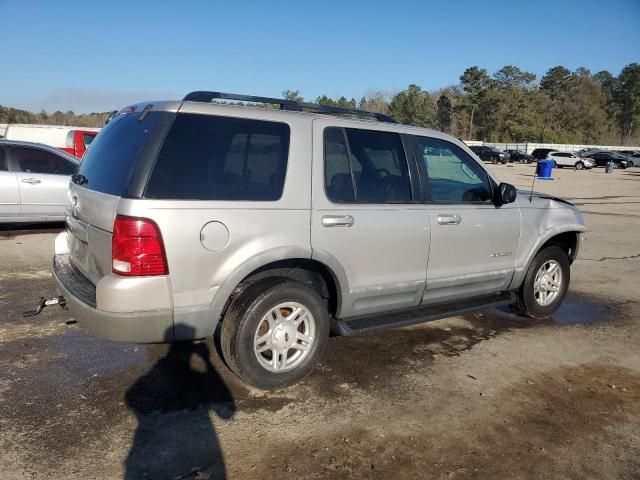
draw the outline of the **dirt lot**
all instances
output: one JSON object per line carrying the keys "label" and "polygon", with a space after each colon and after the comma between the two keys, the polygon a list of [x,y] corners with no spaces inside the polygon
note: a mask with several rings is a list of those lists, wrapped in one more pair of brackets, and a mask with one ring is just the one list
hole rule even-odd
{"label": "dirt lot", "polygon": [[[566,302],[554,318],[540,322],[520,318],[505,310],[495,310],[414,327],[353,338],[332,338],[325,359],[315,372],[300,384],[268,394],[246,388],[233,377],[219,359],[212,341],[171,347],[112,343],[90,336],[74,325],[69,313],[53,306],[37,317],[22,320],[20,312],[31,307],[40,295],[54,292],[48,269],[53,239],[59,227],[0,233],[0,479],[193,478],[192,470],[205,469],[215,478],[379,478],[530,479],[537,478],[640,479],[640,168],[607,175],[600,169],[591,171],[555,170],[555,182],[537,182],[536,190],[560,195],[580,205],[590,229],[572,272],[572,285]],[[530,187],[533,166],[494,166],[500,177],[521,187]]]}

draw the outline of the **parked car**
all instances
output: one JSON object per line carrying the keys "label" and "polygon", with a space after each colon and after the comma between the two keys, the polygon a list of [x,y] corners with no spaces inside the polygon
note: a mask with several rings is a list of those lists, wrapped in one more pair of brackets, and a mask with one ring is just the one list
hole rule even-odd
{"label": "parked car", "polygon": [[626,169],[628,166],[628,161],[621,157],[610,152],[603,151],[601,152],[597,152],[586,155],[585,158],[592,159],[595,163],[597,167],[605,167],[608,162],[613,162],[614,168],[619,168]]}
{"label": "parked car", "polygon": [[0,223],[58,221],[63,221],[65,217],[65,209],[66,195],[71,175],[76,171],[78,159],[55,148],[39,144],[7,140],[0,140]]}
{"label": "parked car", "polygon": [[509,161],[509,157],[508,153],[502,152],[492,147],[486,146],[471,146],[469,147],[481,160],[490,162],[494,164],[500,163],[505,164]]}
{"label": "parked car", "polygon": [[519,150],[513,149],[508,149],[503,152],[509,154],[509,159],[511,162],[528,163],[535,161],[535,159],[533,156]]}
{"label": "parked car", "polygon": [[620,151],[616,150],[611,152],[613,154],[627,161],[627,167],[634,167],[640,165],[640,154],[635,155],[632,153],[626,153],[631,151]]}
{"label": "parked car", "polygon": [[[571,262],[576,258],[585,228],[581,213],[569,202],[544,194],[518,193],[514,186],[500,181],[460,140],[433,130],[401,125],[386,115],[284,100],[210,92],[193,92],[180,101],[144,103],[125,109],[108,123],[88,151],[70,185],[67,207],[67,230],[56,239],[52,270],[59,294],[81,326],[108,339],[137,342],[171,342],[212,336],[221,322],[219,342],[227,365],[244,381],[261,389],[288,385],[310,372],[325,348],[330,333],[350,335],[425,322],[497,304],[511,304],[524,315],[546,318],[558,308],[568,290]],[[219,104],[221,99],[276,104],[280,110]],[[372,116],[381,123],[348,118],[344,115]]]}
{"label": "parked car", "polygon": [[596,165],[591,159],[581,157],[575,153],[567,152],[556,152],[558,151],[548,153],[548,159],[553,160],[557,168],[570,167],[577,169],[575,170],[590,169]]}
{"label": "parked car", "polygon": [[541,160],[546,159],[550,152],[554,152],[558,151],[556,149],[544,148],[537,148],[535,149],[534,149],[531,155],[537,160]]}
{"label": "parked car", "polygon": [[17,140],[43,144],[58,148],[78,158],[82,158],[87,148],[101,129],[95,128],[29,124],[9,124],[6,129],[5,134],[5,138],[9,140]]}
{"label": "parked car", "polygon": [[635,158],[640,158],[640,150],[617,150],[616,153],[621,153],[621,154]]}

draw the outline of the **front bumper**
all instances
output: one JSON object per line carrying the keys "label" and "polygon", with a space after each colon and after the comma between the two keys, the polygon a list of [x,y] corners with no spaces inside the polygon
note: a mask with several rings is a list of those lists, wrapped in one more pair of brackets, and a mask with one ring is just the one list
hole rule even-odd
{"label": "front bumper", "polygon": [[169,342],[174,340],[173,313],[172,309],[136,312],[112,312],[101,310],[96,307],[96,287],[73,264],[68,254],[59,254],[54,256],[52,264],[52,271],[58,292],[66,299],[66,304],[75,318],[82,327],[96,335],[110,340],[143,343],[154,343]]}

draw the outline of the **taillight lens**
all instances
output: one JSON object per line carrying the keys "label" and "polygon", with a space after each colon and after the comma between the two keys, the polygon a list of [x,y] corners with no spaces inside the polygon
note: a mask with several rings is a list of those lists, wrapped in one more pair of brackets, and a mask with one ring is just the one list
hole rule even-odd
{"label": "taillight lens", "polygon": [[114,224],[112,242],[112,272],[124,276],[143,276],[168,275],[168,267],[162,239],[160,231],[156,223],[149,219],[117,215]]}

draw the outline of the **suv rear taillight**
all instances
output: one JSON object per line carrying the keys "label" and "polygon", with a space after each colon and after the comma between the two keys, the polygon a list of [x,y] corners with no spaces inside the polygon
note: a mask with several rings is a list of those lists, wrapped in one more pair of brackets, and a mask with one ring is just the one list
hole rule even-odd
{"label": "suv rear taillight", "polygon": [[149,219],[117,215],[114,224],[112,240],[112,272],[124,276],[141,276],[168,275],[168,267],[164,247],[160,231],[156,223]]}

